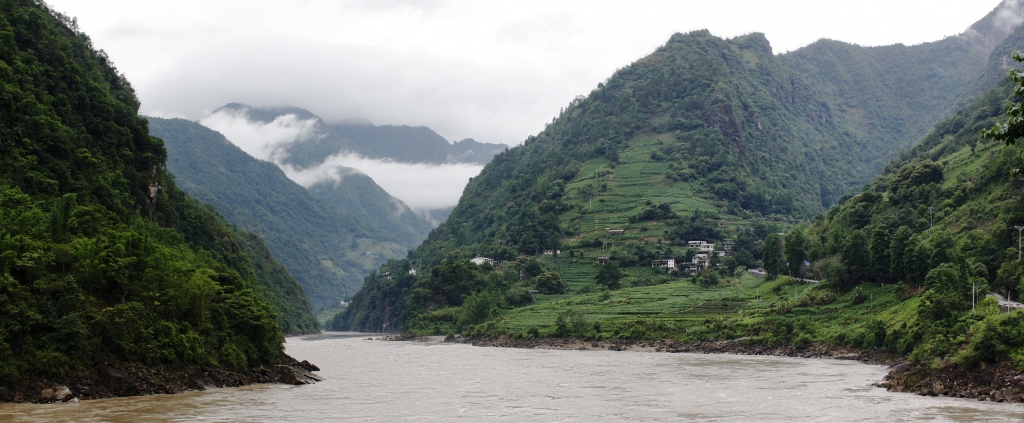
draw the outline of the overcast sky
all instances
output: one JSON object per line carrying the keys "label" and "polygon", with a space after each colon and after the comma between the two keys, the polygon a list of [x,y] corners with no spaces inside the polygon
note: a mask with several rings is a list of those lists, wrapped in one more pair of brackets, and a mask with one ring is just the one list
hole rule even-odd
{"label": "overcast sky", "polygon": [[131,80],[142,102],[142,114],[200,119],[219,106],[235,101],[257,106],[294,106],[307,108],[327,120],[366,119],[378,124],[426,125],[452,141],[465,138],[514,144],[537,132],[575,96],[586,94],[615,70],[652,52],[674,33],[706,28],[718,36],[731,37],[757,31],[766,33],[777,53],[799,48],[822,37],[867,45],[916,44],[960,33],[999,4],[999,0],[860,0],[856,1],[794,0],[691,0],[575,1],[363,0],[219,1],[173,0],[47,0],[53,8],[78,18],[79,25]]}

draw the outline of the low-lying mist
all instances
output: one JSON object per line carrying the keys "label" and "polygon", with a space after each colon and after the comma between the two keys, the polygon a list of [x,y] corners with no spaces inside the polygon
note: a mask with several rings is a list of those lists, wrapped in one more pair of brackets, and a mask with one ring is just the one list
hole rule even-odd
{"label": "low-lying mist", "polygon": [[357,154],[344,152],[330,156],[317,166],[305,168],[298,168],[282,163],[287,157],[286,147],[294,143],[315,142],[324,137],[319,126],[323,123],[316,119],[301,119],[293,114],[282,115],[269,122],[252,121],[243,113],[221,110],[201,120],[201,124],[221,133],[230,141],[254,157],[277,164],[291,180],[307,188],[322,182],[344,183],[344,177],[355,172],[366,174],[391,195],[400,199],[414,210],[431,210],[448,208],[456,205],[468,181],[482,170],[482,166],[471,164],[450,164],[438,165],[406,163],[368,158]]}

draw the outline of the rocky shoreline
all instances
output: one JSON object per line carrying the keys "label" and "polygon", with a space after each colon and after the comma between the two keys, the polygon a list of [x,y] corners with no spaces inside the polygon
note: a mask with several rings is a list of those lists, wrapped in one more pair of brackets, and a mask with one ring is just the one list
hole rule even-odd
{"label": "rocky shoreline", "polygon": [[984,401],[1016,403],[1024,402],[1024,373],[1006,362],[993,365],[980,365],[974,369],[964,369],[952,363],[942,363],[936,368],[926,365],[918,365],[902,364],[891,369],[884,382],[878,385],[896,392],[908,392],[931,396],[944,396],[973,399]]}
{"label": "rocky shoreline", "polygon": [[[796,348],[787,345],[774,347],[762,344],[747,343],[742,339],[727,341],[705,341],[694,343],[684,343],[672,340],[613,340],[591,341],[569,338],[552,338],[518,339],[514,338],[472,339],[456,335],[447,337],[444,342],[462,343],[485,347],[522,348],[540,348],[574,350],[642,351],[648,352],[765,355],[807,358],[825,358],[857,361],[868,364],[888,365],[891,369],[883,381],[874,385],[895,392],[905,392],[928,396],[944,396],[996,402],[1017,403],[1024,402],[1024,373],[1007,363],[984,366],[974,369],[965,369],[948,362],[933,368],[927,364],[910,365],[904,358],[894,358],[886,355],[882,349],[861,350],[852,348],[826,345],[812,345],[802,348]],[[423,341],[422,339],[393,336],[387,340]]]}
{"label": "rocky shoreline", "polygon": [[280,365],[255,367],[246,372],[238,372],[211,366],[188,367],[182,363],[152,367],[123,362],[98,356],[93,358],[94,366],[90,371],[74,373],[59,381],[40,378],[25,380],[13,387],[0,386],[0,402],[27,402],[31,403],[76,402],[93,399],[160,394],[171,394],[217,387],[235,387],[261,383],[280,383],[296,385],[311,384],[324,379],[311,372],[320,371],[318,367],[304,360],[300,362],[287,355]]}

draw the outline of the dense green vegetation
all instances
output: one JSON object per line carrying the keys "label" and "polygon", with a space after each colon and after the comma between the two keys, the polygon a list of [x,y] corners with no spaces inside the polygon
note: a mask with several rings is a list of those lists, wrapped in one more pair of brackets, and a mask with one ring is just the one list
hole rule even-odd
{"label": "dense green vegetation", "polygon": [[94,50],[88,37],[78,31],[74,21],[30,0],[0,0],[0,311],[0,387],[40,378],[58,381],[72,372],[91,367],[96,354],[144,365],[176,363],[214,365],[236,369],[280,362],[283,352],[282,330],[296,334],[317,329],[300,286],[274,261],[258,238],[237,231],[178,189],[164,168],[165,152],[161,141],[148,133],[146,121],[137,115],[139,103],[128,81],[114,69],[105,53]]}
{"label": "dense green vegetation", "polygon": [[[357,295],[347,311],[334,320],[333,328],[375,329],[364,322],[381,322],[380,317],[353,318],[382,312],[385,297],[393,310],[402,309],[406,328],[443,331],[440,326],[422,325],[423,317],[461,304],[476,293],[519,289],[536,284],[516,274],[479,285],[435,281],[434,266],[479,256],[512,261],[521,255],[538,255],[544,250],[569,251],[571,259],[594,266],[593,257],[607,254],[630,275],[634,266],[649,266],[652,260],[671,258],[688,262],[694,253],[685,242],[735,240],[736,248],[726,267],[753,266],[761,259],[761,246],[770,231],[815,215],[871,180],[893,156],[924,134],[949,106],[970,96],[970,84],[980,84],[991,52],[1004,52],[1020,35],[982,26],[995,14],[980,22],[975,35],[952,37],[925,45],[868,48],[826,40],[790,53],[775,55],[761,33],[723,40],[703,31],[676,35],[652,54],[620,70],[585,97],[576,98],[542,133],[497,156],[467,187],[453,214],[410,254],[408,266],[421,270],[411,285],[365,286],[373,295]],[[457,295],[444,295],[448,284],[471,287]],[[700,284],[714,285],[719,276],[700,275]],[[605,229],[625,229],[625,235],[606,235]],[[498,284],[498,280],[520,281],[519,286]]]}
{"label": "dense green vegetation", "polygon": [[[403,289],[411,292],[406,309],[406,330],[416,333],[461,333],[472,336],[502,336],[517,337],[572,336],[587,339],[636,339],[669,338],[686,342],[745,339],[747,343],[797,347],[819,344],[882,350],[894,356],[909,356],[912,362],[966,366],[1007,361],[1024,368],[1024,313],[1002,313],[990,291],[1016,298],[1024,291],[1024,267],[1018,259],[1016,227],[1024,223],[1024,182],[1009,176],[1022,162],[1016,150],[982,137],[982,131],[1002,121],[1007,99],[1014,95],[1013,84],[1008,80],[940,124],[921,143],[892,163],[862,191],[806,224],[794,224],[781,236],[776,228],[760,231],[764,267],[780,277],[764,280],[723,263],[719,270],[682,278],[647,267],[627,267],[622,270],[621,288],[604,282],[612,265],[601,267],[580,259],[582,250],[589,258],[601,252],[573,249],[570,257],[542,256],[494,270],[489,265],[475,266],[449,256],[419,283],[403,282]],[[516,298],[515,290],[539,285],[541,278],[530,279],[531,274],[558,274],[568,292]],[[1012,120],[1006,134],[1022,128],[1020,120]],[[823,279],[821,283],[805,283],[795,276]]]}
{"label": "dense green vegetation", "polygon": [[433,226],[389,195],[368,177],[360,174],[347,175],[342,184],[322,183],[306,189],[290,180],[278,166],[253,158],[227,140],[224,136],[197,123],[181,119],[148,118],[151,132],[164,140],[167,151],[167,167],[176,177],[176,182],[191,196],[214,207],[229,223],[260,235],[275,256],[302,285],[314,308],[318,310],[332,306],[356,292],[365,276],[388,259],[403,255],[425,237]]}

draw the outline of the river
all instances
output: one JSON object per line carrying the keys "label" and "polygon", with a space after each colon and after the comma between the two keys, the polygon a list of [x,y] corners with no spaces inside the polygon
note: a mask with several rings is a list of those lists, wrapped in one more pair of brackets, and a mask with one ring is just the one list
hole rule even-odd
{"label": "river", "polygon": [[408,421],[506,421],[583,422],[606,421],[716,421],[720,422],[819,421],[1022,421],[1024,409],[1020,404],[1001,404],[891,392],[870,386],[884,377],[886,367],[839,360],[750,356],[491,348],[457,344],[371,341],[363,334],[328,334],[287,339],[287,353],[318,365],[326,381],[308,386],[262,385],[177,394],[86,401],[76,405],[0,404],[0,422],[180,422],[275,421],[312,422],[352,421],[383,422]]}

